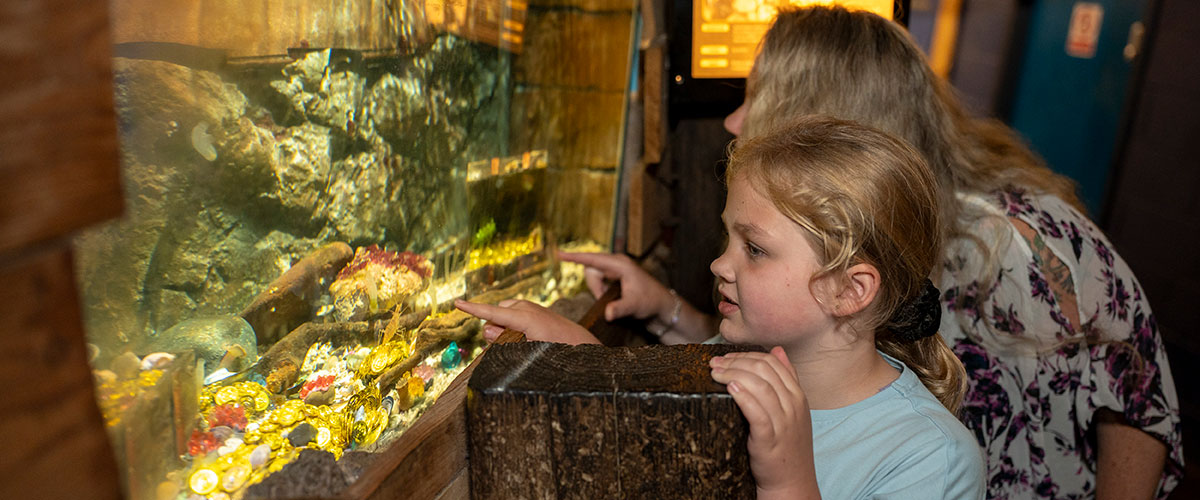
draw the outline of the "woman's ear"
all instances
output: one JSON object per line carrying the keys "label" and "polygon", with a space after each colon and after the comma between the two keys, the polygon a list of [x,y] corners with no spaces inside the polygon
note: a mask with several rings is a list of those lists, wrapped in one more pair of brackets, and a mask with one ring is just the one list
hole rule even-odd
{"label": "woman's ear", "polygon": [[880,283],[880,276],[878,270],[872,264],[860,263],[852,266],[846,270],[842,286],[835,297],[834,314],[838,316],[849,316],[857,313],[867,308],[873,301],[879,291]]}

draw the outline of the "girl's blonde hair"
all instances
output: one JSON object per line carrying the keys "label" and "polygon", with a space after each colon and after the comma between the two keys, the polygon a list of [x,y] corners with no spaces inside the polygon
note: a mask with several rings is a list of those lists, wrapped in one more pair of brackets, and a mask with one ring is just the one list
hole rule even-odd
{"label": "girl's blonde hair", "polygon": [[[1034,193],[1055,195],[1086,214],[1076,195],[1074,181],[1054,173],[1007,127],[996,120],[971,117],[948,84],[933,74],[919,49],[902,27],[877,15],[834,7],[783,8],[762,40],[747,90],[747,113],[743,123],[743,138],[775,127],[782,119],[808,114],[825,114],[866,124],[907,141],[924,157],[939,181],[940,231],[944,241],[962,238],[978,247],[982,263],[977,280],[981,293],[988,294],[1001,266],[996,249],[1008,244],[1008,232],[1001,232],[984,239],[972,235],[968,228],[984,226],[980,220],[995,216],[958,198],[957,193],[989,194],[1016,186]],[[978,295],[972,299],[980,303],[988,298]],[[993,340],[1006,341],[993,332]]]}
{"label": "girl's blonde hair", "polygon": [[851,266],[865,262],[877,268],[881,285],[873,303],[858,318],[875,333],[875,347],[905,363],[949,410],[956,412],[966,386],[963,366],[938,334],[905,343],[896,333],[913,325],[897,324],[897,312],[916,301],[926,287],[926,278],[941,256],[937,182],[919,153],[901,141],[885,133],[852,122],[820,116],[805,116],[764,133],[737,141],[725,176],[728,182],[736,177],[749,181],[786,216],[806,230],[823,265],[812,280],[827,277],[840,279]]}

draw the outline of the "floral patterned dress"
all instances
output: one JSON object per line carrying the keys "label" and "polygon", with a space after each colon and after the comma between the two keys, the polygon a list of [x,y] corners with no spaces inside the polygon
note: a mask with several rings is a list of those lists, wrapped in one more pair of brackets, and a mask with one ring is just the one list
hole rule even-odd
{"label": "floral patterned dress", "polygon": [[[971,225],[972,238],[959,238],[949,242],[938,283],[945,307],[940,332],[966,366],[969,384],[960,417],[986,450],[989,498],[1094,498],[1097,451],[1089,432],[1094,413],[1103,407],[1124,415],[1127,422],[1166,443],[1169,453],[1157,498],[1165,498],[1182,476],[1181,425],[1175,388],[1154,316],[1136,278],[1097,226],[1059,198],[1012,190],[985,196],[960,194],[959,199],[988,216]],[[986,270],[979,243],[984,241],[998,253],[998,266]]]}

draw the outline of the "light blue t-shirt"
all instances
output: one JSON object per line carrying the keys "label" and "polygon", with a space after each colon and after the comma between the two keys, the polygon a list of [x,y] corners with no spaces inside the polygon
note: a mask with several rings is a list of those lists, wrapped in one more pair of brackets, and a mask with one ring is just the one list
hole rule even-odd
{"label": "light blue t-shirt", "polygon": [[854,404],[834,410],[811,410],[816,475],[822,499],[983,499],[985,492],[985,470],[982,452],[974,437],[922,384],[916,374],[899,361],[881,353],[888,362],[901,371],[899,378],[876,394]]}

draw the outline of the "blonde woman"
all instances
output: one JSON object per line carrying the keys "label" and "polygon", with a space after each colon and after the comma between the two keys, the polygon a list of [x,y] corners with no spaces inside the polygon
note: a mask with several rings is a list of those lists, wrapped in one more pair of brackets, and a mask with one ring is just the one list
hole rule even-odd
{"label": "blonde woman", "polygon": [[1164,498],[1178,482],[1183,467],[1177,397],[1152,311],[1134,275],[1099,228],[1084,215],[1069,180],[1052,173],[1003,124],[971,118],[948,86],[933,75],[904,29],[877,16],[832,7],[783,11],[763,40],[743,106],[726,120],[727,127],[744,138],[768,129],[781,117],[821,112],[869,124],[908,140],[926,157],[941,183],[942,233],[947,245],[935,276],[945,309],[940,332],[966,365],[970,384],[961,417],[987,451],[990,498]]}
{"label": "blonde woman", "polygon": [[[941,310],[938,291],[927,278],[941,255],[935,178],[917,152],[893,137],[854,123],[815,116],[805,117],[738,144],[727,172],[728,194],[722,219],[730,235],[724,253],[711,264],[721,297],[719,332],[726,342],[771,347],[770,353],[738,353],[712,359],[712,378],[725,384],[750,424],[748,450],[759,499],[847,498],[978,499],[984,496],[983,455],[969,432],[953,415],[963,391],[963,366],[937,334]],[[491,305],[463,303],[458,307],[491,321],[493,331],[501,324],[524,331],[532,339],[595,343],[585,330],[525,301]]]}

